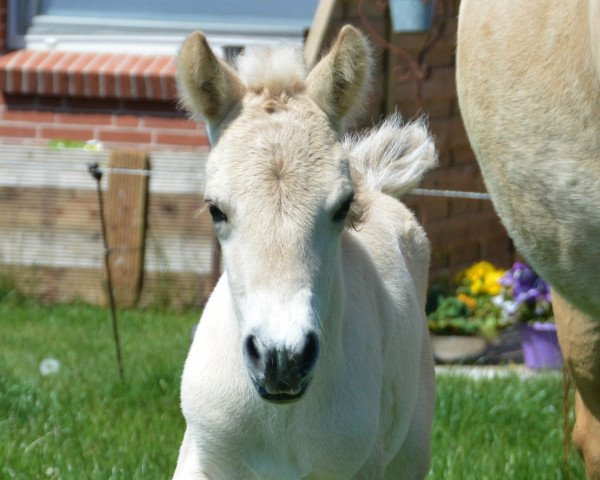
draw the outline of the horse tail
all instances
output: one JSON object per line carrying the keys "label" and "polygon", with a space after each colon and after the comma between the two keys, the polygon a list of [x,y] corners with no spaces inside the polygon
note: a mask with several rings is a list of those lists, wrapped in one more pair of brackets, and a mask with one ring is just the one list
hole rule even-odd
{"label": "horse tail", "polygon": [[344,142],[345,146],[351,154],[351,163],[354,170],[361,178],[362,182],[367,189],[386,193],[397,198],[415,188],[427,171],[437,164],[437,156],[433,139],[428,132],[425,122],[421,120],[403,125],[400,115],[396,113],[387,118],[383,123],[364,134],[347,136]]}

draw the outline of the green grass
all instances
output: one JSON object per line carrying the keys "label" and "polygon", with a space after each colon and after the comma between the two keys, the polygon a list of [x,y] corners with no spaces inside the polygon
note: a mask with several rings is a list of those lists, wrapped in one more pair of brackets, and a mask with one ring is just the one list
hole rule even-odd
{"label": "green grass", "polygon": [[[0,479],[111,479],[168,479],[172,474],[184,428],[179,408],[179,388],[180,374],[190,339],[190,328],[198,317],[198,312],[180,313],[145,311],[124,311],[120,313],[124,351],[126,382],[121,384],[117,373],[110,321],[105,310],[84,305],[50,307],[14,301],[0,302]],[[566,479],[562,468],[562,389],[560,377],[548,376],[522,381],[515,377],[479,381],[440,374],[438,378],[438,405],[434,430],[432,479],[480,480],[485,479]],[[48,356],[61,361],[60,373],[43,378],[39,371],[39,363]],[[579,459],[573,454],[569,463],[573,479],[584,479]]]}
{"label": "green grass", "polygon": [[[45,307],[36,305],[0,304],[0,479],[151,479],[169,478],[173,470],[184,427],[179,408],[180,373],[190,340],[190,328],[199,316],[198,311],[184,314],[128,311],[120,313],[126,381],[121,383],[118,376],[110,321],[105,310],[84,305]],[[55,376],[41,377],[39,363],[48,356],[61,361],[61,369]]]}
{"label": "green grass", "polygon": [[[429,479],[473,479],[484,480],[507,479],[546,480],[569,478],[563,468],[563,389],[561,376],[545,374],[538,377],[521,379],[514,375],[504,378],[478,380],[448,375],[437,375],[437,405],[433,436],[433,453],[432,468]],[[567,469],[573,479],[585,479],[579,455],[571,448]]]}

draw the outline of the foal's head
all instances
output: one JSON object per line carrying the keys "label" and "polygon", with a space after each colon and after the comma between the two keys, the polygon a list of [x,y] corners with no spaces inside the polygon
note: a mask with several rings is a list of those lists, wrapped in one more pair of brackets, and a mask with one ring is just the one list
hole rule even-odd
{"label": "foal's head", "polygon": [[205,196],[223,252],[226,273],[242,335],[241,347],[253,385],[263,398],[275,402],[285,402],[300,398],[306,390],[316,366],[320,351],[335,340],[335,323],[341,310],[340,261],[340,237],[345,228],[360,218],[359,188],[353,180],[347,156],[340,143],[341,124],[361,98],[369,71],[369,52],[364,36],[351,27],[344,27],[330,52],[306,75],[302,64],[291,50],[269,51],[243,57],[238,66],[239,74],[215,57],[202,33],[195,33],[185,42],[180,55],[179,82],[183,103],[207,122],[213,146],[207,165],[207,181]]}

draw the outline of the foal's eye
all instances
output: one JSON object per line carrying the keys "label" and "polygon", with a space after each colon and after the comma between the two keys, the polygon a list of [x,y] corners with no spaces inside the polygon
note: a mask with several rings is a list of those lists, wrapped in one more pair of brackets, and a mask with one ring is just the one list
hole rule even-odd
{"label": "foal's eye", "polygon": [[209,204],[209,212],[211,216],[214,223],[227,222],[228,220],[227,216],[217,207],[213,204]]}
{"label": "foal's eye", "polygon": [[333,216],[333,220],[336,222],[340,222],[346,219],[352,204],[354,197],[353,193],[344,201]]}

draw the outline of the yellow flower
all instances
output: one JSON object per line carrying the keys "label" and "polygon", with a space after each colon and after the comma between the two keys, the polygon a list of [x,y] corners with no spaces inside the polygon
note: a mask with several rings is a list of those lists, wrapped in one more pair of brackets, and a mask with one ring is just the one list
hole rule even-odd
{"label": "yellow flower", "polygon": [[499,269],[488,273],[485,277],[483,281],[483,292],[493,296],[497,295],[501,293],[502,286],[499,282],[500,278],[504,275],[505,271]]}
{"label": "yellow flower", "polygon": [[477,303],[475,299],[465,294],[462,293],[457,295],[457,299],[464,303],[464,304],[472,310],[476,310]]}
{"label": "yellow flower", "polygon": [[493,264],[489,262],[485,261],[480,262],[476,263],[470,267],[465,271],[465,277],[471,281],[478,279],[482,279],[486,274],[492,271],[496,270]]}
{"label": "yellow flower", "polygon": [[501,292],[501,287],[498,281],[505,271],[498,269],[496,269],[494,265],[486,261],[482,261],[477,263],[476,263],[464,271],[463,276],[466,280],[466,284],[469,288],[471,294],[476,295],[480,294],[497,295]]}
{"label": "yellow flower", "polygon": [[477,278],[472,281],[470,286],[470,290],[472,294],[476,295],[482,292],[483,286],[483,281],[481,278]]}

